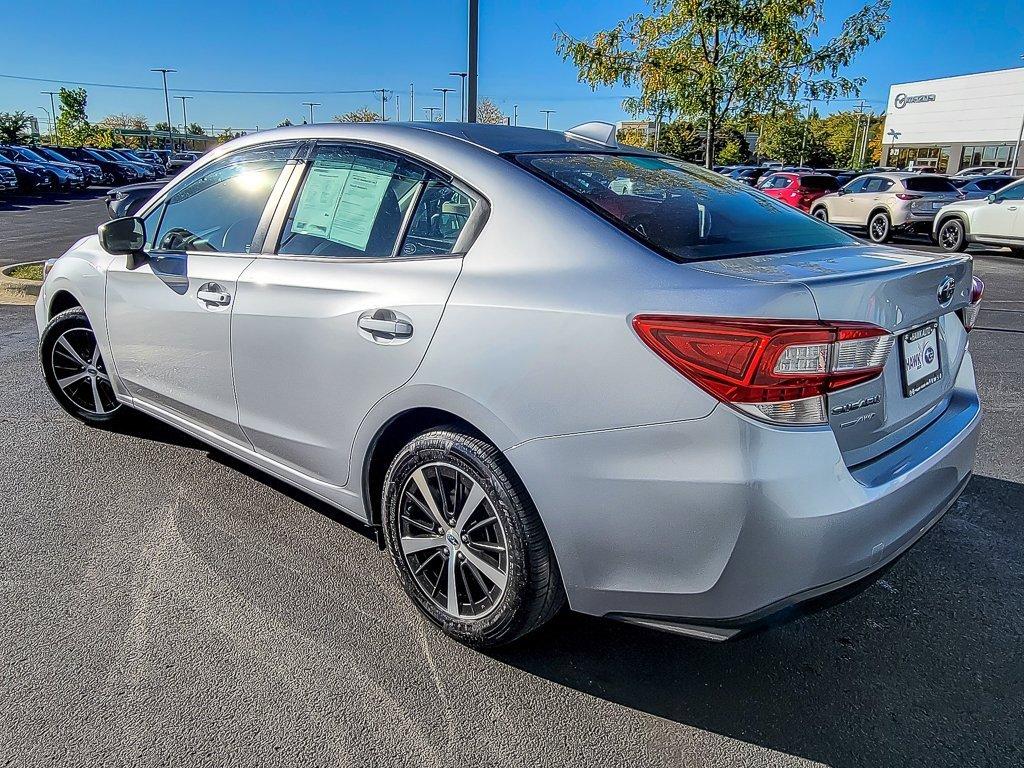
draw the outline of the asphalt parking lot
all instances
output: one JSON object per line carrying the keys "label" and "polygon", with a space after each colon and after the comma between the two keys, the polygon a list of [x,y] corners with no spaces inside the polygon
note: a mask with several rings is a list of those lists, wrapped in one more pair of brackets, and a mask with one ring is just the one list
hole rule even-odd
{"label": "asphalt parking lot", "polygon": [[[0,765],[65,765],[642,766],[1007,766],[1024,764],[1024,653],[1024,429],[1024,261],[992,248],[976,252],[976,271],[987,283],[985,308],[971,341],[987,415],[974,479],[959,503],[881,581],[850,601],[726,644],[712,644],[569,614],[515,647],[484,655],[452,643],[417,616],[367,532],[343,515],[171,430],[154,424],[131,435],[90,430],[61,412],[44,389],[35,357],[36,334],[30,306],[0,307]],[[0,264],[55,256],[106,218],[101,195],[42,204],[0,202]]]}

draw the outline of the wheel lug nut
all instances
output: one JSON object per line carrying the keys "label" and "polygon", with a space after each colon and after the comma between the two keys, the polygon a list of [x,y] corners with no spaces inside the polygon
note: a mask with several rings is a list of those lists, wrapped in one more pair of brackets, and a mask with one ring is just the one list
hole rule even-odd
{"label": "wheel lug nut", "polygon": [[468,543],[469,539],[467,534],[462,534],[461,539],[464,543]]}

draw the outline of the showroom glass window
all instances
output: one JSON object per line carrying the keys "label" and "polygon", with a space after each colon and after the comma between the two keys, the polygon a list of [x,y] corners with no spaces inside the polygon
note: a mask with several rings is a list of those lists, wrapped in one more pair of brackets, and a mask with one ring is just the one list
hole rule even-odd
{"label": "showroom glass window", "polygon": [[146,217],[147,245],[158,251],[189,251],[249,254],[254,236],[272,191],[285,165],[294,152],[294,144],[265,146],[240,151],[216,161],[189,177],[173,188],[163,202]]}
{"label": "showroom glass window", "polygon": [[[285,223],[278,249],[278,254],[327,258],[384,258],[401,255],[408,256],[431,255],[450,253],[473,209],[474,201],[417,165],[399,156],[365,147],[346,145],[325,145],[318,147]],[[409,230],[399,249],[397,242],[408,222]]]}

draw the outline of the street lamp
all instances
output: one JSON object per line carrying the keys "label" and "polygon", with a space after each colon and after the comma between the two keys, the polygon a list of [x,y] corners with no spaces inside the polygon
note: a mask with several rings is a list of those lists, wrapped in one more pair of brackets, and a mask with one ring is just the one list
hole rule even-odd
{"label": "street lamp", "polygon": [[518,104],[514,104],[513,107],[514,114],[513,115],[513,125],[518,126]]}
{"label": "street lamp", "polygon": [[372,92],[379,93],[381,97],[381,112],[380,114],[382,123],[387,121],[386,112],[386,99],[387,89],[376,89]]}
{"label": "street lamp", "polygon": [[51,115],[50,119],[51,123],[51,139],[58,143],[56,135],[56,127],[55,122],[57,113],[56,111],[54,99],[56,92],[50,91],[43,91],[42,94],[47,94],[50,96],[51,106]]}
{"label": "street lamp", "polygon": [[465,72],[450,72],[450,76],[456,76],[461,78],[461,103],[460,120],[465,122],[466,118],[465,109],[466,111],[466,79],[469,73]]}
{"label": "street lamp", "polygon": [[448,88],[435,88],[432,90],[437,91],[442,93],[442,123],[447,121],[446,113],[447,94],[454,91],[454,89]]}
{"label": "street lamp", "polygon": [[45,107],[40,105],[36,108],[43,111],[47,116],[48,121],[49,125],[49,131],[50,139],[51,143],[56,143],[55,138],[54,120],[50,112]]}
{"label": "street lamp", "polygon": [[556,110],[546,109],[544,110],[540,110],[545,116],[545,130],[549,130],[550,115]]}
{"label": "street lamp", "polygon": [[428,117],[428,121],[432,123],[434,122],[434,117],[435,113],[439,109],[435,107],[425,107],[424,110]]}
{"label": "street lamp", "polygon": [[173,150],[174,146],[172,134],[169,100],[167,84],[167,74],[176,72],[178,70],[167,68],[153,68],[149,71],[156,72],[160,72],[162,75],[165,100],[166,119],[168,128],[167,130],[168,136],[168,145],[169,149]]}
{"label": "street lamp", "polygon": [[186,96],[178,95],[174,98],[180,99],[182,108],[183,118],[183,133],[185,137],[185,141],[187,141],[188,131],[188,127],[186,105],[186,101],[195,98],[191,96]]}
{"label": "street lamp", "polygon": [[468,0],[468,16],[467,65],[468,79],[467,102],[467,121],[471,123],[477,122],[478,53],[479,33],[479,0]]}
{"label": "street lamp", "polygon": [[321,103],[313,102],[303,102],[302,104],[309,107],[310,119],[310,124],[314,124],[314,107],[321,106]]}

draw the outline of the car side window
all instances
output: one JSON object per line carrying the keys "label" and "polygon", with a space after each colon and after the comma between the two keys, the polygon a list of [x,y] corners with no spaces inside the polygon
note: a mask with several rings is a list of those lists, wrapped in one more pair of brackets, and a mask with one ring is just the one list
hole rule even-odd
{"label": "car side window", "polygon": [[279,241],[277,252],[284,255],[311,256],[334,258],[377,258],[393,256],[409,209],[418,199],[426,172],[400,157],[366,147],[328,144],[319,146],[307,169],[301,187],[292,204]]}
{"label": "car side window", "polygon": [[869,179],[866,177],[862,177],[849,182],[844,188],[845,193],[856,193],[863,192],[865,185]]}
{"label": "car side window", "polygon": [[1024,200],[1024,183],[1017,183],[1009,187],[1008,187],[997,193],[997,200],[1014,201]]}
{"label": "car side window", "polygon": [[869,177],[865,182],[864,186],[862,191],[866,193],[876,193],[882,191],[884,179],[877,177]]}
{"label": "car side window", "polygon": [[243,150],[216,161],[171,189],[166,198],[145,219],[148,245],[158,251],[197,251],[245,254],[250,251],[255,234],[273,189],[281,173],[294,151],[296,145],[271,145]]}
{"label": "car side window", "polygon": [[476,205],[476,201],[467,194],[452,185],[437,179],[428,179],[416,207],[401,250],[402,256],[423,255],[443,255],[452,253]]}

